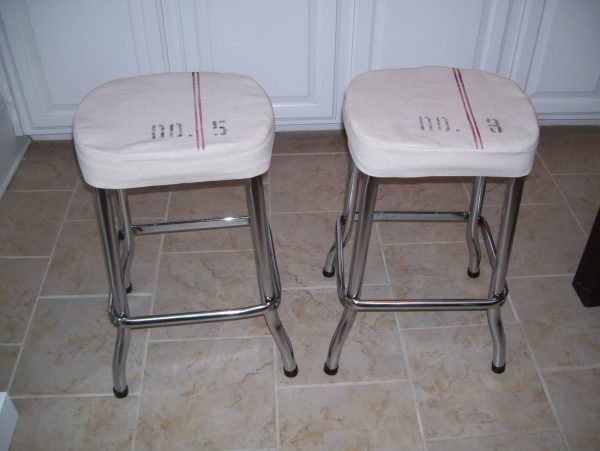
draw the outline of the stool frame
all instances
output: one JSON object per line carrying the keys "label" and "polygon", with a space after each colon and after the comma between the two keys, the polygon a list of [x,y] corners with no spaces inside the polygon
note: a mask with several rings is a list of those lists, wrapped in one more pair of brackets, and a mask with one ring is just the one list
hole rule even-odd
{"label": "stool frame", "polygon": [[[112,323],[117,329],[117,337],[112,361],[113,390],[116,397],[121,398],[127,396],[126,362],[132,329],[137,329],[236,320],[263,316],[280,352],[285,376],[294,377],[298,371],[291,343],[277,313],[281,297],[281,287],[271,231],[268,222],[264,197],[262,175],[245,180],[248,216],[209,218],[185,221],[144,224],[132,224],[126,190],[95,188],[97,212],[102,244],[109,281],[108,314]],[[249,225],[252,237],[261,303],[246,307],[218,310],[138,316],[131,316],[127,296],[132,289],[130,271],[134,253],[134,236],[139,235],[231,227]]]}
{"label": "stool frame", "polygon": [[[481,214],[487,177],[476,177],[473,184],[469,211],[457,212],[374,211],[379,179],[362,173],[350,158],[343,211],[336,221],[335,240],[328,253],[323,270],[325,277],[336,276],[338,298],[345,309],[331,340],[324,371],[329,375],[336,375],[342,348],[355,320],[357,312],[384,311],[478,310],[486,310],[493,343],[492,371],[502,373],[506,367],[506,343],[501,314],[501,309],[508,295],[506,277],[525,177],[507,178],[505,195],[501,218],[498,247],[495,243],[488,223]],[[466,238],[469,255],[468,274],[471,278],[478,277],[481,258],[478,230],[480,231],[493,269],[487,298],[477,299],[380,299],[364,300],[360,299],[370,235],[373,221],[428,221],[467,222]],[[347,286],[344,264],[344,249],[352,234],[354,222],[357,226],[348,282]],[[358,203],[359,185],[361,188]]]}

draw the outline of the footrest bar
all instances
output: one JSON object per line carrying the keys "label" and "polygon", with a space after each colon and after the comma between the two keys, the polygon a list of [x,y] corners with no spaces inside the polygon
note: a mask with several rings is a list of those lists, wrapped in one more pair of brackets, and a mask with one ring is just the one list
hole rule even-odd
{"label": "footrest bar", "polygon": [[116,327],[121,327],[135,329],[180,325],[236,320],[255,317],[263,315],[276,306],[276,302],[273,300],[264,304],[234,309],[169,314],[129,317],[122,315],[117,315],[109,311],[110,319]]}
{"label": "footrest bar", "polygon": [[506,297],[487,299],[489,298],[481,299],[395,299],[389,300],[385,299],[377,300],[361,300],[345,297],[341,300],[345,305],[357,311],[429,311],[458,310],[462,311],[471,310],[486,310],[504,303]]}
{"label": "footrest bar", "polygon": [[133,224],[131,227],[135,235],[141,235],[162,233],[188,231],[198,230],[215,229],[229,227],[234,227],[245,226],[249,224],[249,216],[240,216],[236,217],[207,218],[196,220],[170,222],[139,224]]}
{"label": "footrest bar", "polygon": [[[469,216],[469,212],[433,212],[411,211],[375,211],[373,215],[373,221],[380,221],[429,222],[433,221],[452,222],[466,222]],[[357,220],[358,214],[355,214],[355,220]]]}

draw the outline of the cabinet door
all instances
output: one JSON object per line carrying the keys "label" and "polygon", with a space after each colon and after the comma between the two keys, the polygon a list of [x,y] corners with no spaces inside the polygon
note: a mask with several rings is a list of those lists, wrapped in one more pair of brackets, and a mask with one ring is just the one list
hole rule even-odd
{"label": "cabinet door", "polygon": [[278,123],[297,123],[307,119],[326,121],[337,115],[334,111],[334,88],[336,61],[336,18],[339,2],[330,0],[179,0],[164,3],[165,25],[171,70],[190,71],[218,71],[243,73],[256,79],[270,95]]}
{"label": "cabinet door", "polygon": [[498,67],[505,27],[510,7],[510,0],[424,0],[420,1],[398,0],[357,0],[357,7],[354,54],[353,75],[374,69],[412,67],[432,65],[473,68],[479,68],[495,72]]}
{"label": "cabinet door", "polygon": [[76,107],[84,95],[96,86],[116,78],[166,70],[165,50],[162,44],[160,26],[160,8],[158,2],[139,0],[2,0],[0,4],[1,32],[7,39],[0,49],[19,114],[24,133],[31,134],[70,133],[73,115]]}
{"label": "cabinet door", "polygon": [[515,0],[511,19],[511,23],[521,23],[522,31],[513,46],[512,67],[506,68],[506,74],[517,81],[525,90],[532,100],[540,119],[549,123],[589,122],[598,123],[600,117],[600,0],[537,0],[531,1]]}

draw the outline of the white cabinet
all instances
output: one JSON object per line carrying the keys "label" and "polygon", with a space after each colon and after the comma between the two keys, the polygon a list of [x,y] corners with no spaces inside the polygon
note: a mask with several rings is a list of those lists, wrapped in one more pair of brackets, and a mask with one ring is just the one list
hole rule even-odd
{"label": "white cabinet", "polygon": [[95,86],[115,78],[155,72],[205,70],[241,72],[254,77],[271,95],[278,127],[336,127],[341,123],[341,105],[345,88],[352,77],[369,69],[439,65],[480,68],[514,78],[531,96],[541,120],[574,121],[600,121],[600,1],[592,0],[309,0],[0,0],[0,54],[7,77],[10,90],[24,133],[34,135],[70,133],[73,113],[82,96]]}
{"label": "white cabinet", "polygon": [[522,23],[520,36],[515,41],[515,50],[511,68],[506,68],[507,74],[520,83],[531,98],[540,119],[565,123],[571,121],[600,123],[600,0],[521,0],[514,2],[512,22]]}

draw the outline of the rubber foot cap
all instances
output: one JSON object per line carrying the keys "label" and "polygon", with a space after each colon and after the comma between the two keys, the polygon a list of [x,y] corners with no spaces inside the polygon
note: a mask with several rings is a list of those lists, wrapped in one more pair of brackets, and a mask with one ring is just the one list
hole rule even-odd
{"label": "rubber foot cap", "polygon": [[500,367],[495,366],[492,362],[491,368],[494,373],[499,374],[500,374],[504,372],[506,368],[506,364],[505,364]]}
{"label": "rubber foot cap", "polygon": [[132,285],[129,285],[126,289],[126,293],[128,294],[132,292]]}
{"label": "rubber foot cap", "polygon": [[295,377],[298,373],[298,366],[296,366],[294,370],[290,371],[289,371],[284,368],[284,375],[289,378],[291,378]]}
{"label": "rubber foot cap", "polygon": [[128,393],[128,387],[126,387],[124,391],[120,392],[114,389],[114,386],[113,388],[113,392],[116,398],[122,399],[123,398],[127,397]]}
{"label": "rubber foot cap", "polygon": [[324,269],[322,271],[323,276],[329,278],[333,277],[335,273],[335,271],[329,272]]}
{"label": "rubber foot cap", "polygon": [[469,277],[474,279],[479,277],[480,273],[479,269],[476,273],[471,272],[468,268],[467,270],[467,274]]}
{"label": "rubber foot cap", "polygon": [[327,375],[332,376],[336,375],[338,372],[339,367],[334,368],[336,369],[330,369],[325,363],[323,370],[324,368],[324,371]]}

